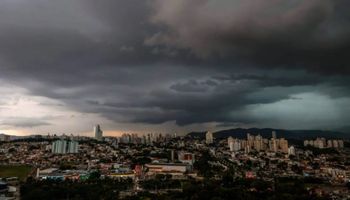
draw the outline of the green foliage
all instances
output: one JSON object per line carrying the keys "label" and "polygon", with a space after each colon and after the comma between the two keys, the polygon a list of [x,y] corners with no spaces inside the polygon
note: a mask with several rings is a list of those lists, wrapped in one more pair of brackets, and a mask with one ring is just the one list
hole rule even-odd
{"label": "green foliage", "polygon": [[[174,180],[168,175],[158,175],[153,179],[141,182],[140,183],[145,190],[133,196],[124,197],[125,200],[151,200],[155,199],[160,200],[228,200],[232,199],[239,200],[277,200],[281,199],[286,200],[320,200],[320,199],[309,195],[308,191],[305,188],[304,183],[313,181],[303,179],[293,178],[276,178],[274,182],[270,182],[259,179],[252,180],[244,179],[233,179],[231,173],[226,173],[221,180],[216,180],[206,179],[205,181],[187,180],[186,181]],[[66,181],[56,181],[50,180],[42,181],[38,181],[30,179],[25,184],[21,186],[21,199],[25,200],[30,199],[34,199],[38,200],[47,199],[57,200],[70,199],[80,200],[81,199],[94,200],[103,199],[107,200],[118,199],[120,191],[127,190],[132,187],[132,180],[119,180],[106,179],[102,180],[98,179],[90,179],[84,182]],[[183,192],[174,191],[165,193],[163,189],[174,189],[181,188]]]}
{"label": "green foliage", "polygon": [[288,168],[288,163],[284,162],[280,162],[277,164],[277,168],[281,169],[279,170],[284,170]]}
{"label": "green foliage", "polygon": [[142,156],[143,157],[132,158],[132,162],[135,166],[137,164],[139,165],[143,165],[151,162],[152,160],[150,158]]}
{"label": "green foliage", "polygon": [[310,146],[311,145],[309,145],[305,147],[300,147],[303,148],[301,149],[308,150],[312,151],[315,156],[317,156],[323,154],[328,154],[335,155],[340,153],[335,149],[333,148],[323,148],[323,149]]}
{"label": "green foliage", "polygon": [[350,182],[348,182],[347,181],[346,186],[350,191]]}
{"label": "green foliage", "polygon": [[103,180],[95,179],[82,182],[70,181],[56,181],[52,180],[38,181],[31,179],[21,186],[21,200],[30,200],[34,199],[39,200],[48,200],[46,199],[55,200],[73,199],[76,200],[94,200],[103,199],[107,200],[118,199],[119,191],[128,189],[132,187],[132,179],[122,180],[105,179]]}
{"label": "green foliage", "polygon": [[89,176],[89,180],[95,181],[100,179],[101,175],[100,171],[94,171],[90,173]]}
{"label": "green foliage", "polygon": [[32,167],[25,165],[0,165],[0,178],[11,177],[17,177],[21,180],[25,180],[31,171],[32,169]]}
{"label": "green foliage", "polygon": [[73,164],[68,163],[64,162],[61,162],[59,168],[61,170],[69,170],[76,169],[75,165]]}
{"label": "green foliage", "polygon": [[[240,179],[233,179],[230,174],[225,174],[222,180],[212,180],[208,179],[204,181],[197,181],[191,180],[182,182],[182,186],[183,192],[176,192],[151,194],[147,192],[140,193],[132,197],[125,198],[128,200],[154,199],[163,200],[173,199],[182,200],[232,200],[230,199],[239,200],[281,200],[279,199],[288,200],[321,200],[321,199],[309,195],[304,186],[304,180],[291,178],[280,178],[275,180],[275,185],[273,182],[269,182],[259,179],[254,180]],[[163,179],[165,178],[160,176],[155,179]]]}
{"label": "green foliage", "polygon": [[159,174],[153,179],[147,180],[140,182],[140,184],[144,189],[149,190],[168,189],[180,189],[181,187],[181,181],[172,179],[171,175],[167,175]]}
{"label": "green foliage", "polygon": [[210,164],[209,165],[209,161],[214,161],[214,159],[207,150],[202,153],[202,155],[194,164],[194,169],[198,170],[199,175],[201,175],[208,178],[213,176],[214,174],[213,170],[214,170]]}

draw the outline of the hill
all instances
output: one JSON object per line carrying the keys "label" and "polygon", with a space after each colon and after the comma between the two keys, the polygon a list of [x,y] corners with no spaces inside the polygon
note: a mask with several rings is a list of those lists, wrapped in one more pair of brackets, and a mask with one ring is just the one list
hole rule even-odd
{"label": "hill", "polygon": [[[231,129],[218,131],[213,133],[214,137],[218,139],[226,138],[230,136],[237,138],[246,138],[248,132],[253,135],[261,134],[264,137],[269,138],[271,137],[272,131],[276,131],[277,137],[283,137],[287,139],[295,139],[300,140],[309,139],[313,139],[317,137],[323,137],[327,139],[338,139],[336,138],[343,139],[350,139],[350,134],[345,133],[337,131],[333,131],[311,130],[285,130],[281,129],[263,128],[251,128],[247,129],[239,128]],[[192,137],[205,138],[205,132],[192,132],[187,134],[187,136]]]}

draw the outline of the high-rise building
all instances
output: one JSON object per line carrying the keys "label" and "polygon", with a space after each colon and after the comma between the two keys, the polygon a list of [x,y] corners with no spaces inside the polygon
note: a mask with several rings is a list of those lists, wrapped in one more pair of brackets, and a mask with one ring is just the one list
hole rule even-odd
{"label": "high-rise building", "polygon": [[246,146],[245,147],[245,154],[249,154],[251,151],[251,149],[249,145],[248,145]]}
{"label": "high-rise building", "polygon": [[0,133],[0,141],[6,141],[4,142],[9,141],[10,141],[10,137],[11,136],[7,135]]}
{"label": "high-rise building", "polygon": [[255,150],[259,152],[259,151],[263,150],[263,140],[261,136],[262,135],[257,135],[259,136],[256,136],[254,141],[253,144]]}
{"label": "high-rise building", "polygon": [[296,153],[295,148],[294,146],[290,146],[288,149],[288,155],[293,155],[293,157]]}
{"label": "high-rise building", "polygon": [[102,141],[103,139],[103,132],[100,127],[100,125],[96,125],[94,128],[95,139],[99,141]]}
{"label": "high-rise building", "polygon": [[305,140],[304,142],[304,146],[313,146],[313,147],[322,149],[323,148],[344,148],[344,144],[343,140],[327,140],[324,138],[316,138],[316,140]]}
{"label": "high-rise building", "polygon": [[249,149],[254,148],[254,144],[255,136],[252,135],[248,133],[247,136],[247,146],[249,146]]}
{"label": "high-rise building", "polygon": [[280,151],[284,153],[288,153],[288,141],[286,139],[282,138],[280,140],[279,138],[279,143]]}
{"label": "high-rise building", "polygon": [[272,131],[272,138],[275,139],[276,139],[276,131]]}
{"label": "high-rise building", "polygon": [[78,153],[79,145],[80,144],[76,141],[72,140],[68,142],[68,153]]}
{"label": "high-rise building", "polygon": [[60,140],[54,141],[51,146],[51,149],[52,153],[59,154],[74,153],[78,153],[79,145],[80,144],[76,141],[72,140],[67,142],[67,141],[62,139]]}
{"label": "high-rise building", "polygon": [[52,149],[51,147],[52,153],[59,154],[63,154],[67,153],[67,141],[65,140],[58,140],[52,143]]}
{"label": "high-rise building", "polygon": [[212,144],[214,140],[213,135],[214,134],[208,131],[207,133],[206,131],[206,143],[208,144]]}
{"label": "high-rise building", "polygon": [[278,139],[272,138],[269,142],[269,147],[270,151],[275,152],[277,152],[278,148]]}
{"label": "high-rise building", "polygon": [[342,140],[338,140],[338,147],[340,148],[344,148],[344,141]]}
{"label": "high-rise building", "polygon": [[229,137],[228,138],[228,146],[231,152],[234,151],[234,140],[231,136]]}
{"label": "high-rise building", "polygon": [[229,138],[228,136],[228,146],[231,152],[237,152],[241,150],[242,148],[241,142],[242,142],[241,140],[237,139],[235,139],[230,136]]}
{"label": "high-rise building", "polygon": [[333,148],[338,148],[339,147],[338,140],[334,140],[332,141],[333,145]]}
{"label": "high-rise building", "polygon": [[[333,146],[333,144],[331,140],[328,140],[327,143],[327,148],[332,148]],[[304,146],[306,146],[305,144]]]}
{"label": "high-rise building", "polygon": [[237,139],[235,139],[233,145],[233,151],[236,152],[240,151],[242,147],[241,145],[241,141]]}
{"label": "high-rise building", "polygon": [[305,139],[304,144],[305,147],[309,145],[309,141],[307,139],[306,141]]}
{"label": "high-rise building", "polygon": [[318,148],[322,148],[321,149],[325,147],[326,145],[326,140],[323,138],[317,138],[314,142],[314,147]]}

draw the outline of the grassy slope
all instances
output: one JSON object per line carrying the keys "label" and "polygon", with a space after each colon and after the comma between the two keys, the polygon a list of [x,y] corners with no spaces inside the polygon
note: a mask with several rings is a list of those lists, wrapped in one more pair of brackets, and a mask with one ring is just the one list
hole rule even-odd
{"label": "grassy slope", "polygon": [[0,165],[0,178],[11,177],[17,177],[21,180],[24,180],[28,175],[31,171],[33,169],[29,166],[22,165],[16,166],[6,166]]}

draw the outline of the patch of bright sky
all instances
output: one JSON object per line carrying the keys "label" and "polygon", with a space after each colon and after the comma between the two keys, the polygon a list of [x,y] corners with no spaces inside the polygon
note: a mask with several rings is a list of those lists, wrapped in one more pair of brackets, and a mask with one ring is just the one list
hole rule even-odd
{"label": "patch of bright sky", "polygon": [[49,133],[59,135],[63,134],[71,135],[69,134],[88,136],[93,136],[93,126],[96,124],[101,124],[105,136],[118,136],[124,133],[176,133],[179,135],[183,135],[189,131],[187,130],[200,131],[204,129],[211,130],[218,124],[214,122],[199,124],[194,124],[182,127],[178,126],[175,121],[172,121],[161,124],[123,123],[114,122],[94,113],[82,113],[72,110],[62,102],[44,97],[31,95],[25,89],[10,85],[0,84],[0,92],[2,96],[0,103],[0,133],[4,133],[14,135],[25,135],[40,134],[45,135]]}
{"label": "patch of bright sky", "polygon": [[[350,98],[334,98],[316,93],[309,93],[304,93],[292,95],[291,98],[268,104],[261,104],[249,106],[250,114],[251,115],[260,121],[273,127],[295,129],[302,129],[300,128],[308,129],[317,128],[330,129],[338,127],[346,126],[349,116],[341,116],[348,112],[344,112],[344,108],[350,110]],[[302,123],[305,127],[299,127]]]}

